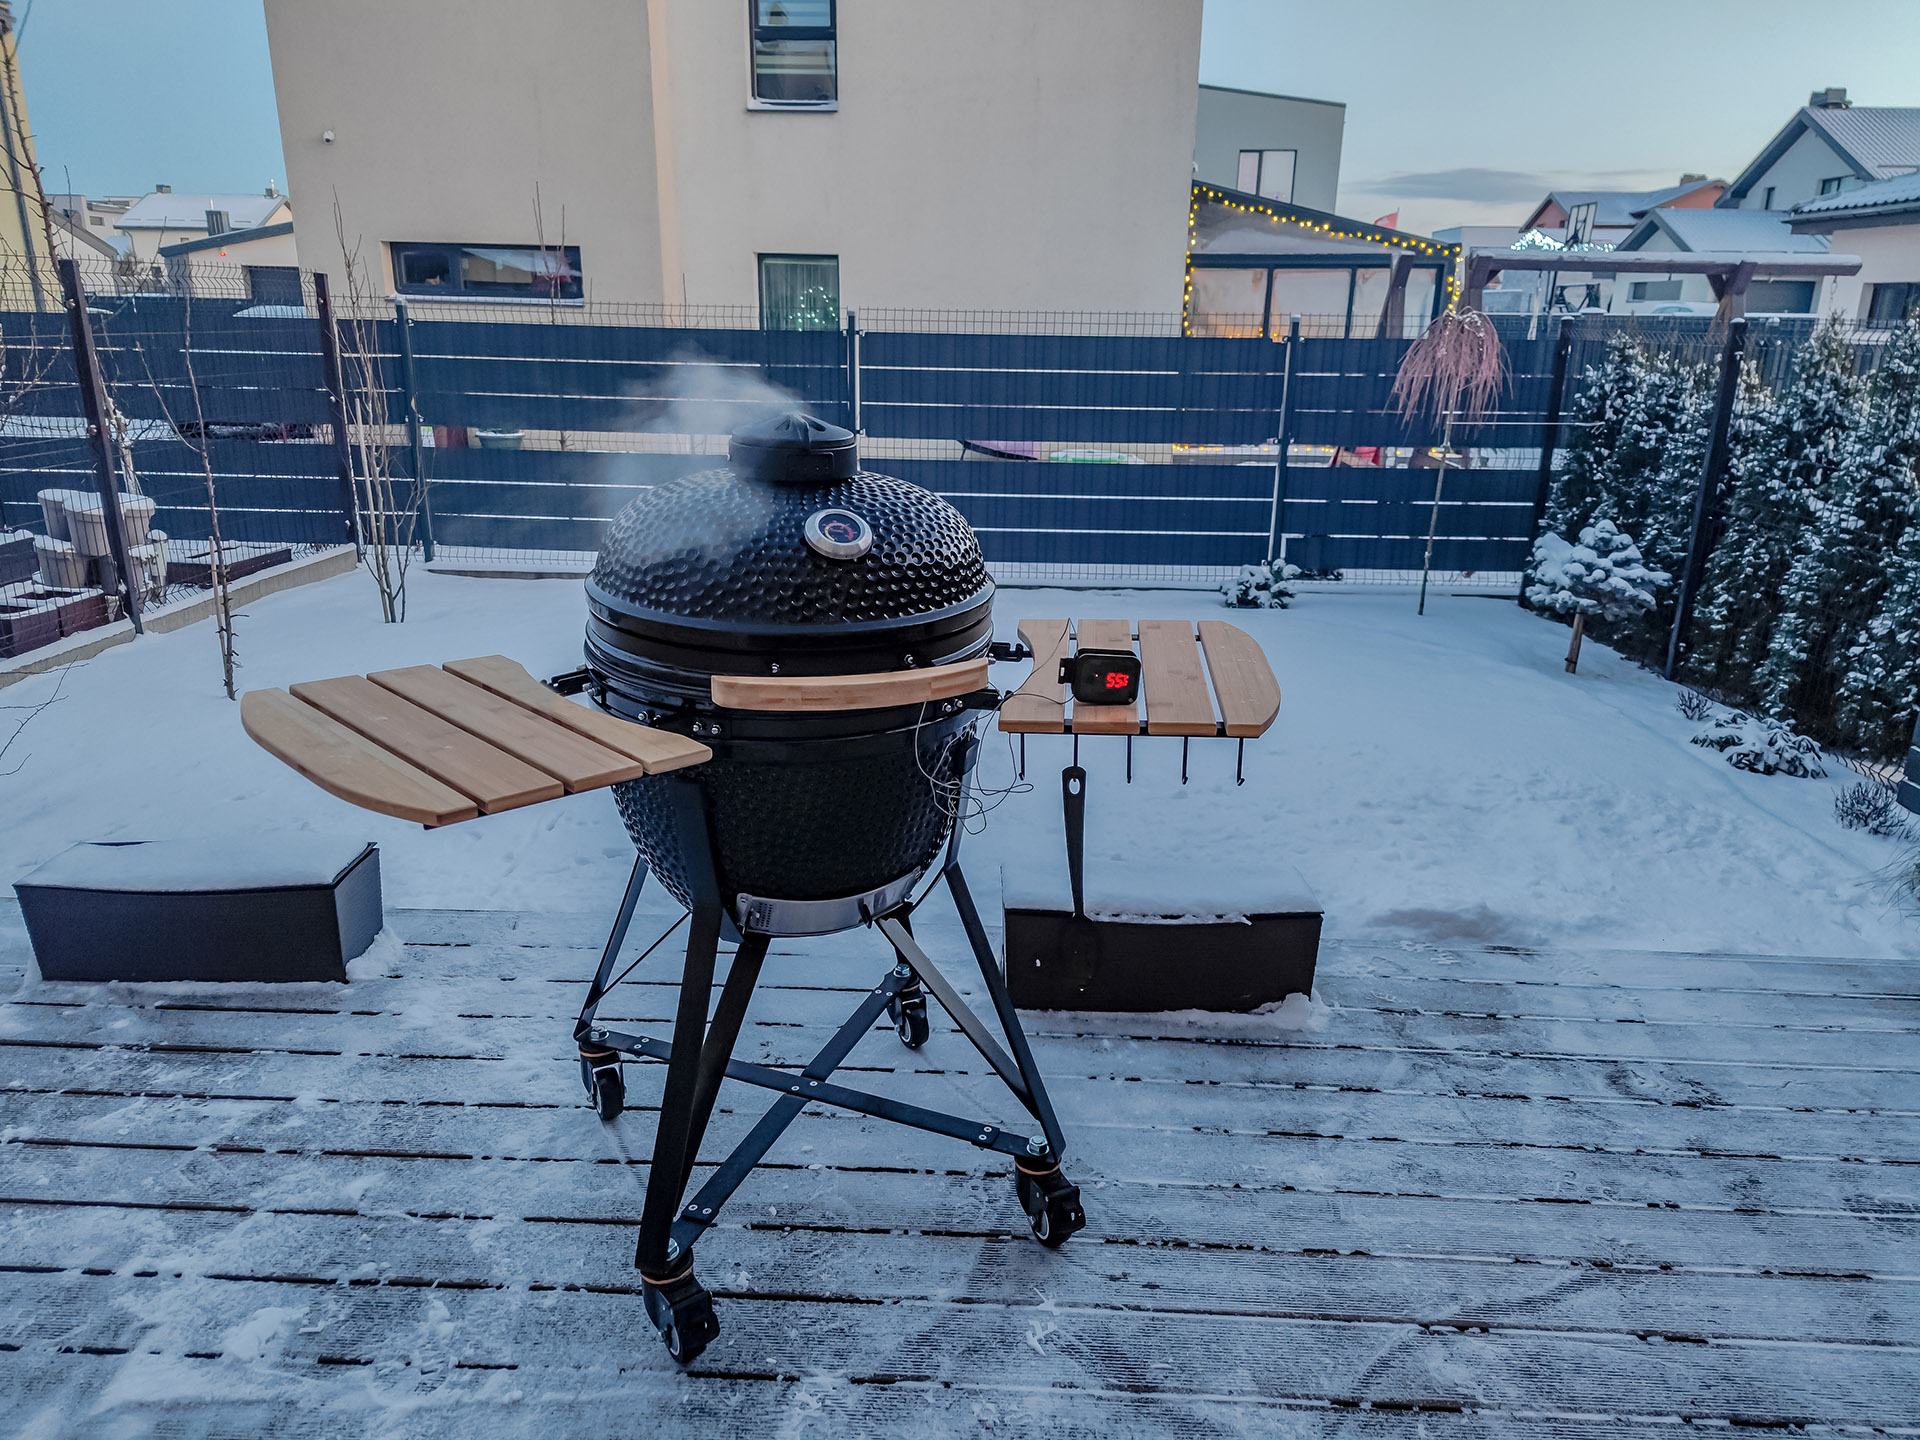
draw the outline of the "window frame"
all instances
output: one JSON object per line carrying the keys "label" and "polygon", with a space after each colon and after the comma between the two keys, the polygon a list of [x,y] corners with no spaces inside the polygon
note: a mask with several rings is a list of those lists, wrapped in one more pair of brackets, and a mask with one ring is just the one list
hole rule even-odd
{"label": "window frame", "polygon": [[[402,297],[461,303],[585,306],[584,272],[579,245],[543,246],[537,243],[498,244],[482,242],[411,242],[389,241],[386,245],[393,282],[393,293]],[[526,293],[466,289],[461,261],[464,252],[485,250],[539,252],[543,250],[560,252],[580,292],[576,295],[547,296],[535,293],[530,285]],[[404,281],[403,262],[411,254],[436,255],[445,260],[453,284],[446,289]]]}
{"label": "window frame", "polygon": [[[748,110],[772,112],[831,113],[839,109],[839,56],[837,31],[838,0],[827,0],[829,23],[824,27],[763,26],[758,23],[759,0],[747,0],[747,31],[745,53]],[[760,97],[757,90],[758,74],[755,61],[755,44],[763,39],[824,40],[832,45],[834,97],[829,100],[771,100]],[[774,30],[784,32],[778,35],[762,34]]]}
{"label": "window frame", "polygon": [[1840,193],[1848,176],[1839,176],[1822,178],[1819,182],[1819,196],[1823,197]]}
{"label": "window frame", "polygon": [[[756,254],[756,280],[759,327],[762,331],[777,330],[798,333],[827,333],[828,329],[839,330],[844,325],[840,279],[840,256],[836,254],[805,252],[761,252]],[[767,261],[783,262],[832,263],[834,275],[834,308],[835,322],[832,327],[773,326],[768,323],[767,284]]]}
{"label": "window frame", "polygon": [[[1236,160],[1236,188],[1279,203],[1292,204],[1297,186],[1299,152],[1297,147],[1260,147],[1239,149]],[[1268,156],[1287,155],[1292,157],[1289,167],[1289,183],[1286,195],[1272,195],[1262,188],[1267,181],[1266,170]],[[1254,185],[1250,188],[1239,184],[1247,156],[1254,156]]]}

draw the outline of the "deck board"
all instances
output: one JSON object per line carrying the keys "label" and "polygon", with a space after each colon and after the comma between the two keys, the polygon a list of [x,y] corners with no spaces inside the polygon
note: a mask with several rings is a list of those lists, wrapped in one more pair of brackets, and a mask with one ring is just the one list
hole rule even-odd
{"label": "deck board", "polygon": [[[1330,942],[1322,959],[1319,1028],[1284,1032],[1268,1017],[1028,1016],[1070,1139],[1068,1170],[1085,1188],[1090,1229],[1053,1254],[1025,1239],[1002,1158],[829,1111],[803,1114],[702,1246],[702,1274],[721,1296],[722,1334],[692,1378],[677,1375],[638,1319],[630,1258],[661,1067],[630,1068],[631,1113],[604,1127],[586,1110],[568,1054],[567,1023],[597,952],[599,917],[414,912],[393,917],[413,945],[352,986],[57,987],[26,979],[0,1010],[0,1344],[0,1382],[35,1414],[151,1429],[163,1405],[168,1434],[331,1435],[358,1427],[369,1388],[409,1406],[406,1434],[495,1437],[604,1418],[607,1401],[670,1407],[691,1432],[898,1433],[975,1429],[990,1412],[1063,1435],[1607,1435],[1672,1432],[1672,1422],[1900,1426],[1920,1411],[1920,1049],[1920,967],[1881,961],[1412,950]],[[740,1051],[778,1061],[810,1054],[886,957],[871,935],[778,946]],[[987,1070],[938,1014],[932,1041],[912,1055],[880,1028],[854,1051],[848,1083],[1012,1120]],[[603,1012],[665,1030],[678,960],[655,957]],[[930,910],[920,935],[964,994],[976,993],[951,915]],[[761,1095],[726,1086],[703,1166],[759,1114]],[[0,970],[27,976],[17,917],[0,905]]]}

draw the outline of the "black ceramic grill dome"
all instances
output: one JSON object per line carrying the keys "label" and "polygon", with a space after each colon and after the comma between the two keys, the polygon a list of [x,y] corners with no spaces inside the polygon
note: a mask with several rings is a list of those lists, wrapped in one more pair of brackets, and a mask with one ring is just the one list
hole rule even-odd
{"label": "black ceramic grill dome", "polygon": [[726,902],[744,895],[794,901],[839,899],[881,889],[926,867],[946,835],[955,738],[972,717],[947,705],[820,713],[719,711],[709,699],[713,675],[832,675],[921,668],[982,655],[990,642],[992,586],[972,530],[958,512],[928,490],[859,468],[851,432],[791,414],[733,436],[728,465],[658,486],[625,508],[611,526],[588,584],[587,660],[599,699],[612,711],[693,735],[714,746],[715,760],[690,770],[615,787],[623,818],[651,867],[684,903],[687,835],[670,800],[670,784],[699,785]]}

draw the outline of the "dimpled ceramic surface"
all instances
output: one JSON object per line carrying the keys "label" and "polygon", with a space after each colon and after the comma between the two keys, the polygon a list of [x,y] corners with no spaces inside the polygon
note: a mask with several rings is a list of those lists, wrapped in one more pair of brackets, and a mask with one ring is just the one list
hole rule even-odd
{"label": "dimpled ceramic surface", "polygon": [[[959,512],[930,492],[904,481],[868,472],[828,485],[785,485],[744,478],[725,468],[692,475],[656,487],[620,512],[603,543],[590,583],[598,598],[613,608],[707,621],[736,621],[751,630],[905,620],[983,598],[991,585],[976,538]],[[833,560],[815,552],[804,540],[805,520],[817,510],[847,508],[865,519],[875,533],[872,549],[856,560]]]}

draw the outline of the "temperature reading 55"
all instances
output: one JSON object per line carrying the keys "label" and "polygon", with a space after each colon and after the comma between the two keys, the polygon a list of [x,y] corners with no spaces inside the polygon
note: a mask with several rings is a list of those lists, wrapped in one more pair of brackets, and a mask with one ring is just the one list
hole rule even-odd
{"label": "temperature reading 55", "polygon": [[1070,686],[1075,703],[1094,705],[1128,705],[1135,701],[1138,694],[1141,665],[1139,658],[1130,651],[1088,649],[1060,662],[1059,680]]}

